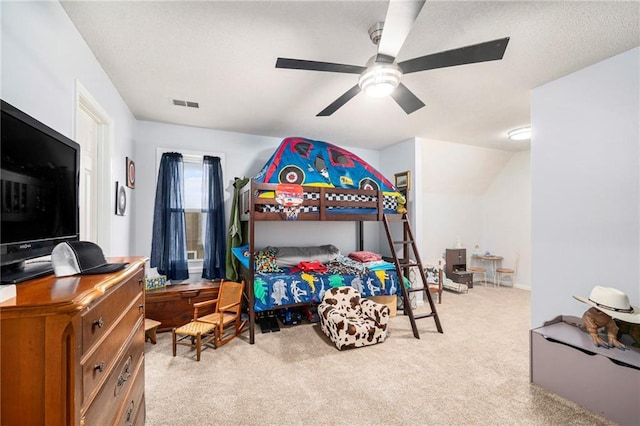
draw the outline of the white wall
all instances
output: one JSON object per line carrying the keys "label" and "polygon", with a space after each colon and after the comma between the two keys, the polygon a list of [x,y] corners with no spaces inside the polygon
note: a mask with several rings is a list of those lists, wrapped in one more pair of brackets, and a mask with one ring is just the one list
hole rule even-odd
{"label": "white wall", "polygon": [[[410,189],[408,195],[408,203],[407,208],[411,226],[418,249],[422,258],[423,245],[422,236],[422,228],[423,224],[421,215],[416,212],[422,211],[422,171],[415,159],[421,158],[421,147],[414,137],[388,147],[380,151],[381,158],[384,159],[378,170],[394,184],[395,174],[407,171],[410,171]],[[380,235],[380,251],[386,256],[390,256],[391,252],[386,234],[382,231]],[[402,227],[400,223],[391,223],[391,231],[395,239],[399,240],[402,233]],[[399,255],[403,247],[399,245],[395,247]]]}
{"label": "white wall", "polygon": [[511,268],[516,268],[517,261],[517,273],[515,279],[515,286],[521,288],[531,288],[531,182],[530,151],[523,151],[513,155],[505,166],[495,178],[482,198],[482,216],[483,220],[481,246],[481,251],[487,249],[504,257],[501,265]]}
{"label": "white wall", "polygon": [[[58,2],[4,2],[0,3],[1,13],[1,77],[0,92],[2,99],[70,138],[74,137],[75,86],[77,80],[86,88],[115,123],[115,143],[112,161],[112,181],[125,181],[125,157],[133,154],[133,132],[135,120],[130,111]],[[130,226],[132,215],[118,216],[111,216],[112,230],[111,252],[105,255],[121,256],[131,254]],[[109,185],[108,192],[114,192],[112,207],[115,202],[115,193]]]}
{"label": "white wall", "polygon": [[[135,208],[134,252],[138,255],[149,256],[151,248],[153,213],[157,175],[156,147],[180,150],[216,152],[225,154],[225,201],[227,224],[231,207],[232,185],[234,177],[253,177],[272,155],[282,139],[153,122],[139,120],[136,133],[136,151],[135,156],[137,176],[135,194],[131,195]],[[256,246],[260,248],[269,245],[310,245],[333,244],[347,253],[357,248],[356,224],[352,222],[337,222],[317,223],[299,221],[301,222],[272,222],[256,223]],[[377,168],[380,154],[376,151],[344,147]],[[378,251],[378,241],[377,230],[370,230],[365,239],[368,249]]]}
{"label": "white wall", "polygon": [[581,316],[588,306],[573,299],[573,294],[588,297],[593,285],[611,286],[627,292],[633,305],[640,305],[640,83],[640,48],[636,48],[534,89],[532,96],[532,125],[534,132],[531,154],[532,176],[532,285],[532,326],[536,327],[560,314]]}
{"label": "white wall", "polygon": [[[424,223],[423,241],[425,246],[422,258],[430,261],[443,257],[446,248],[454,248],[459,236],[468,258],[473,254],[474,246],[478,244],[482,252],[486,251],[503,256],[505,266],[511,266],[515,253],[514,247],[518,247],[522,252],[521,264],[529,264],[528,255],[530,239],[514,239],[514,235],[529,235],[529,178],[528,151],[516,154],[512,152],[426,139],[421,139],[422,149],[421,165],[423,170],[423,209],[421,213]],[[518,286],[529,287],[529,281],[524,273],[518,273]],[[502,223],[505,217],[509,218],[506,223]]]}
{"label": "white wall", "polygon": [[431,193],[426,192],[423,197],[425,206],[423,213],[425,224],[424,239],[426,247],[424,257],[432,261],[444,257],[446,248],[455,248],[458,236],[462,242],[463,247],[467,249],[468,257],[472,254],[475,243],[482,244],[483,227],[482,216],[482,196],[478,195]]}

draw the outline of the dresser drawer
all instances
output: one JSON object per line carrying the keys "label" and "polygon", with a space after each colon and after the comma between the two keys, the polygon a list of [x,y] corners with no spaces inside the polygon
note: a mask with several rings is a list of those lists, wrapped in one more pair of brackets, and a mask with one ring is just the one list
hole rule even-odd
{"label": "dresser drawer", "polygon": [[144,282],[142,280],[145,272],[141,271],[111,291],[104,297],[82,314],[82,331],[83,335],[82,344],[82,354],[86,353],[96,341],[98,341],[114,324],[117,319],[129,305],[140,293]]}
{"label": "dresser drawer", "polygon": [[134,425],[135,426],[139,425],[140,426],[144,426],[146,422],[146,403],[144,394],[143,392],[142,397],[142,398],[138,406],[137,412],[134,418],[133,426]]}
{"label": "dresser drawer", "polygon": [[138,382],[142,382],[144,387],[144,376],[140,377],[144,359],[143,353],[144,349],[144,332],[142,316],[125,349],[112,370],[108,372],[108,378],[82,417],[81,425],[111,425],[123,409],[127,396]]}
{"label": "dresser drawer", "polygon": [[118,418],[114,424],[117,425],[127,426],[138,425],[142,426],[145,422],[145,411],[144,388],[144,362],[142,359],[133,380],[130,391],[120,412]]}
{"label": "dresser drawer", "polygon": [[[104,379],[112,369],[117,360],[116,357],[122,347],[127,344],[127,340],[131,338],[132,331],[132,327],[138,323],[143,316],[143,309],[139,309],[143,302],[143,295],[139,294],[138,298],[133,302],[120,320],[102,342],[81,361],[83,378],[83,403],[89,400],[95,389]],[[143,352],[144,342],[141,347],[134,348],[140,352]],[[135,334],[140,334],[139,327],[135,327]],[[136,344],[136,338],[134,338],[134,347]]]}

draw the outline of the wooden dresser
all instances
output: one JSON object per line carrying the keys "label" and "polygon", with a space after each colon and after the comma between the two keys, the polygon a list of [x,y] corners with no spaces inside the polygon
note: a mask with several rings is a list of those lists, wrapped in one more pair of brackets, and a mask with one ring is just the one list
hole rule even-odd
{"label": "wooden dresser", "polygon": [[7,425],[143,425],[145,421],[144,376],[144,276],[145,258],[110,258],[110,262],[130,262],[124,270],[110,274],[76,276],[60,278],[50,276],[22,283],[17,285],[17,297],[0,304],[0,347],[1,364],[0,425]]}
{"label": "wooden dresser", "polygon": [[445,260],[446,264],[446,277],[457,283],[466,284],[469,288],[473,288],[473,272],[467,270],[466,249],[462,248],[463,249],[446,249],[446,256]]}

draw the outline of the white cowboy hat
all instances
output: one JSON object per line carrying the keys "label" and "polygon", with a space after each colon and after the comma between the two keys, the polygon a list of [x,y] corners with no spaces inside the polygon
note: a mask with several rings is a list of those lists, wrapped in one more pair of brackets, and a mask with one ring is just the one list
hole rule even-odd
{"label": "white cowboy hat", "polygon": [[590,305],[614,318],[631,323],[640,324],[640,307],[635,307],[631,306],[628,296],[623,292],[615,288],[599,286],[594,286],[590,294],[589,299],[585,299],[579,296],[572,296],[577,300]]}

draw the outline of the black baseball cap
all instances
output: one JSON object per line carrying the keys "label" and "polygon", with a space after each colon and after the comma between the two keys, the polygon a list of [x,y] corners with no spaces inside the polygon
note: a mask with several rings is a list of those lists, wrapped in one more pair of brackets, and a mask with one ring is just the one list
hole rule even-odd
{"label": "black baseball cap", "polygon": [[54,248],[51,255],[52,264],[54,272],[57,277],[76,275],[104,274],[118,271],[124,268],[128,263],[108,263],[105,258],[102,250],[99,246],[92,242],[86,241],[69,241],[57,244]]}

